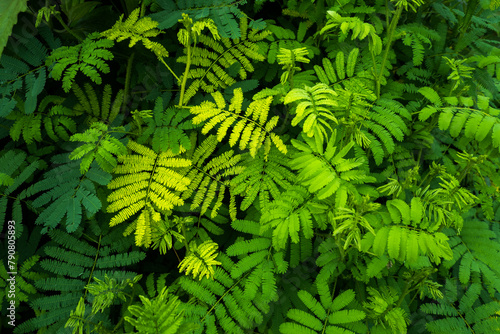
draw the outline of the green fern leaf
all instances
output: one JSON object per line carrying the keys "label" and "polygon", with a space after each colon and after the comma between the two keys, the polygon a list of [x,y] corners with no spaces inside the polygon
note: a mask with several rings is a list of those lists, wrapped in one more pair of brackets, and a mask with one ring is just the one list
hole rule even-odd
{"label": "green fern leaf", "polygon": [[269,154],[270,144],[271,140],[282,153],[287,153],[287,149],[279,137],[272,135],[271,131],[275,128],[279,116],[275,116],[268,120],[268,114],[272,100],[272,98],[268,98],[251,102],[244,115],[240,115],[242,110],[243,94],[241,88],[234,89],[234,95],[227,111],[226,108],[226,103],[221,93],[217,92],[212,95],[216,103],[205,101],[198,106],[190,107],[190,112],[196,115],[193,119],[193,124],[197,124],[209,120],[205,124],[202,130],[203,135],[207,133],[220,123],[219,130],[217,136],[217,141],[222,141],[227,133],[227,129],[235,123],[229,139],[229,143],[232,148],[239,140],[241,149],[249,148],[251,156],[255,157],[259,148],[263,145],[267,148],[265,155]]}
{"label": "green fern leaf", "polygon": [[110,72],[110,68],[105,61],[113,59],[113,54],[108,49],[114,45],[113,41],[106,39],[99,39],[100,34],[96,32],[88,35],[86,39],[79,45],[70,47],[66,46],[61,47],[53,51],[46,61],[46,66],[52,66],[51,74],[54,79],[63,81],[63,88],[65,92],[69,92],[76,76],[77,72],[80,71],[92,80],[95,84],[101,84],[102,80],[99,71],[106,74]]}

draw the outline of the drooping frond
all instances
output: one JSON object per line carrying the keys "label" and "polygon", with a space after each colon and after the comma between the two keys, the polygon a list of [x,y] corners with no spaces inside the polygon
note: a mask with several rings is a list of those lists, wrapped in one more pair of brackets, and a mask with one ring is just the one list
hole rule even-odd
{"label": "drooping frond", "polygon": [[382,52],[382,40],[377,34],[375,28],[372,24],[366,23],[361,20],[357,17],[343,17],[336,11],[331,10],[327,11],[328,15],[328,22],[320,31],[321,34],[330,34],[330,31],[339,28],[341,32],[338,36],[339,40],[343,40],[347,38],[348,32],[352,31],[351,39],[357,39],[362,40],[369,36],[370,40],[369,45],[370,51],[377,55]]}
{"label": "drooping frond", "polygon": [[[16,326],[16,333],[32,333],[42,328],[49,330],[56,330],[64,327],[70,314],[75,310],[81,298],[85,293],[85,287],[94,277],[103,282],[106,276],[112,280],[119,281],[132,279],[138,274],[116,268],[138,263],[145,258],[145,253],[138,251],[128,251],[134,241],[129,238],[117,241],[121,233],[112,232],[104,236],[95,235],[89,231],[85,236],[92,241],[88,241],[82,236],[81,229],[75,235],[71,235],[59,229],[54,229],[49,232],[52,241],[43,248],[45,256],[40,262],[40,267],[50,274],[36,281],[35,286],[41,293],[30,301],[30,307],[39,315]],[[102,295],[102,302],[111,296]]]}
{"label": "drooping frond", "polygon": [[282,274],[286,272],[289,264],[284,258],[285,251],[274,251],[271,247],[272,242],[271,237],[271,231],[260,234],[260,227],[257,222],[245,220],[237,220],[232,222],[232,227],[236,230],[252,235],[251,239],[246,239],[237,241],[227,248],[227,254],[231,256],[238,256],[239,260],[231,269],[231,276],[236,279],[240,279],[242,283],[244,297],[251,300],[261,293],[263,298],[267,301],[272,301],[278,298],[277,291],[277,286],[276,273]]}
{"label": "drooping frond", "polygon": [[115,168],[114,173],[126,175],[115,178],[108,184],[108,189],[115,189],[108,197],[109,206],[107,208],[108,212],[119,212],[110,220],[110,226],[114,226],[123,222],[139,212],[139,217],[126,229],[126,235],[136,230],[136,244],[148,246],[151,242],[151,223],[161,221],[160,212],[171,209],[175,206],[182,205],[183,201],[177,192],[186,190],[190,180],[170,168],[187,167],[192,163],[188,160],[176,157],[171,151],[163,152],[158,154],[149,148],[130,140],[127,147],[137,154],[118,156],[119,165]]}
{"label": "drooping frond", "polygon": [[107,84],[104,87],[102,97],[102,102],[100,105],[95,89],[90,84],[86,83],[84,85],[84,90],[82,90],[78,84],[74,82],[72,89],[79,102],[79,103],[72,108],[78,112],[88,114],[87,122],[90,124],[94,122],[103,122],[109,124],[113,122],[118,115],[121,106],[123,102],[124,94],[123,90],[119,90],[114,99],[111,98],[111,86]]}
{"label": "drooping frond", "polygon": [[[34,175],[37,170],[41,167],[40,162],[41,161],[35,160],[28,164],[26,160],[27,156],[25,152],[10,150],[8,151],[0,151],[0,208],[1,230],[4,230],[4,223],[11,219],[17,222],[19,226],[15,229],[18,234],[23,231],[17,229],[22,229],[22,223],[23,219],[21,203],[22,195],[18,196],[12,196],[28,179]],[[12,212],[7,215],[8,201],[14,199],[11,205],[12,209]],[[9,220],[5,218],[9,216]]]}
{"label": "drooping frond", "polygon": [[235,264],[224,253],[220,253],[217,259],[221,262],[221,266],[216,267],[213,279],[204,278],[199,281],[187,276],[182,277],[179,281],[181,288],[194,297],[191,303],[184,306],[186,316],[187,320],[203,325],[196,333],[216,333],[222,331],[226,333],[244,333],[245,330],[253,329],[255,324],[261,323],[264,317],[270,310],[270,306],[267,301],[267,297],[259,293],[252,299],[246,299],[238,280],[232,278],[228,273]]}
{"label": "drooping frond", "polygon": [[[36,112],[27,115],[24,111],[26,105],[21,101],[18,102],[18,110],[13,111],[10,115],[5,118],[14,120],[13,124],[10,128],[10,135],[13,140],[18,141],[21,137],[28,144],[45,140],[47,135],[52,141],[68,140],[71,134],[76,132],[76,123],[73,117],[79,115],[78,111],[73,110],[63,106],[64,98],[57,96],[47,95],[40,103]],[[49,110],[48,105],[53,104]]]}
{"label": "drooping frond", "polygon": [[340,51],[336,54],[335,61],[334,63],[327,58],[326,57],[322,59],[322,66],[314,65],[314,70],[318,78],[323,84],[328,85],[334,84],[347,78],[354,77],[356,65],[358,60],[359,49],[354,47],[348,55],[346,60],[345,57],[344,52]]}
{"label": "drooping frond", "polygon": [[[45,86],[47,77],[47,71],[43,63],[48,52],[47,47],[39,41],[35,35],[27,31],[21,35],[15,48],[14,56],[3,54],[0,59],[0,117],[4,117],[10,114],[18,102],[15,98],[16,96],[24,102],[23,108],[23,112],[28,115],[32,114],[36,109],[38,101],[38,97],[42,92]],[[0,37],[1,38],[8,37],[8,34]],[[8,19],[8,17],[4,15],[4,19]],[[0,48],[4,48],[1,44]]]}
{"label": "drooping frond", "polygon": [[[217,156],[213,157],[217,142],[216,135],[211,135],[198,145],[195,150],[188,153],[187,158],[192,161],[192,165],[181,170],[179,173],[192,181],[182,195],[183,200],[193,197],[191,204],[190,210],[196,210],[201,206],[200,214],[204,214],[212,204],[211,218],[215,218],[225,196],[226,190],[229,186],[229,177],[240,174],[245,168],[237,165],[241,158],[240,154],[235,156],[233,150],[228,150]],[[235,219],[236,213],[231,211],[231,216]],[[234,201],[234,197],[230,200]]]}
{"label": "drooping frond", "polygon": [[496,270],[492,270],[500,259],[500,248],[497,242],[498,237],[490,228],[490,222],[468,219],[464,221],[464,225],[459,235],[456,231],[449,229],[444,231],[450,238],[449,242],[452,247],[453,255],[453,259],[443,262],[443,266],[448,269],[457,268],[458,274],[458,280],[463,284],[468,284],[474,282],[477,275],[481,275],[485,286],[491,291],[495,291],[500,292],[500,273]]}
{"label": "drooping frond", "polygon": [[401,262],[405,261],[410,264],[415,263],[421,255],[427,256],[432,262],[439,264],[442,259],[450,260],[454,257],[449,242],[449,238],[442,232],[436,232],[436,225],[429,222],[431,220],[426,215],[426,209],[425,202],[419,197],[412,197],[410,206],[402,200],[398,199],[391,200],[387,202],[387,207],[392,223],[377,230],[375,236],[368,236],[366,245],[371,245],[374,253],[378,256],[386,254],[392,259],[396,259]]}
{"label": "drooping frond", "polygon": [[432,316],[431,320],[426,323],[425,328],[431,333],[441,333],[453,331],[466,333],[470,332],[481,333],[492,333],[498,330],[500,323],[500,318],[497,316],[500,311],[500,305],[497,300],[486,297],[486,295],[481,294],[482,288],[480,284],[474,283],[468,286],[466,290],[463,289],[450,279],[446,279],[444,298],[436,303],[426,303],[421,306],[421,310],[425,313]]}
{"label": "drooping frond", "polygon": [[102,79],[99,71],[105,74],[110,72],[109,66],[105,61],[113,59],[114,55],[108,49],[114,45],[113,41],[106,39],[99,39],[100,33],[96,32],[88,35],[86,39],[81,44],[74,46],[63,46],[53,51],[46,61],[46,66],[52,66],[51,75],[56,80],[62,80],[63,84],[63,88],[65,92],[69,92],[77,74],[79,71],[91,79],[95,84],[102,84]]}
{"label": "drooping frond", "polygon": [[270,131],[276,127],[279,117],[275,116],[268,120],[268,115],[273,97],[252,101],[242,116],[243,93],[241,88],[236,88],[231,103],[226,111],[226,102],[222,94],[218,92],[211,94],[216,103],[205,101],[198,106],[190,107],[190,112],[196,115],[193,119],[193,123],[196,124],[207,121],[202,129],[203,134],[207,133],[218,125],[217,135],[217,139],[220,143],[227,134],[229,127],[233,126],[229,140],[229,144],[232,148],[239,140],[239,147],[241,150],[249,148],[251,156],[255,157],[259,148],[264,145],[265,149],[265,155],[267,155],[271,146],[271,142],[283,153],[287,153],[286,147],[278,135]]}
{"label": "drooping frond", "polygon": [[83,212],[87,217],[91,217],[100,210],[102,204],[96,193],[96,185],[104,186],[112,179],[110,174],[99,169],[95,166],[91,166],[83,176],[79,170],[77,162],[72,162],[64,156],[56,156],[51,160],[55,164],[60,164],[60,165],[44,173],[44,179],[37,182],[28,188],[22,195],[28,197],[41,192],[44,192],[31,203],[34,208],[44,208],[34,223],[44,225],[43,234],[62,223],[68,232],[74,232],[81,223]]}
{"label": "drooping frond", "polygon": [[467,138],[481,142],[486,146],[490,146],[500,151],[500,121],[498,117],[500,110],[490,106],[489,98],[482,96],[477,96],[477,102],[470,97],[444,97],[445,104],[444,106],[438,94],[431,87],[423,87],[418,91],[423,95],[433,104],[425,107],[420,111],[419,118],[423,122],[435,114],[439,114],[438,119],[439,129],[444,131],[448,130],[452,137],[457,137],[462,134]]}

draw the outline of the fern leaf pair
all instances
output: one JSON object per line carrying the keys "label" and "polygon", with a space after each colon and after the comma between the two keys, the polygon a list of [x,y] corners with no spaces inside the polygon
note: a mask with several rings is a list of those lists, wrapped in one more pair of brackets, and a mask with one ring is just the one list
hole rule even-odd
{"label": "fern leaf pair", "polygon": [[375,55],[379,55],[382,51],[382,40],[377,34],[374,26],[368,23],[366,23],[356,17],[343,17],[337,12],[331,10],[327,11],[328,15],[328,20],[325,26],[321,29],[320,34],[324,34],[335,28],[340,28],[341,34],[339,34],[339,40],[344,40],[347,36],[348,31],[352,31],[351,39],[356,39],[362,40],[369,36],[371,40],[369,44],[370,51]]}
{"label": "fern leaf pair", "polygon": [[126,174],[112,180],[108,185],[108,189],[115,189],[108,197],[109,206],[107,208],[108,212],[119,212],[110,220],[110,226],[114,226],[123,222],[141,211],[139,216],[126,230],[126,235],[136,229],[136,244],[148,246],[151,242],[151,221],[160,221],[159,212],[171,209],[175,206],[183,204],[183,200],[174,191],[185,191],[190,180],[169,168],[185,167],[191,164],[189,160],[178,158],[171,151],[156,153],[152,150],[131,140],[126,147],[138,154],[124,155],[118,157],[119,165],[114,169],[114,174]]}
{"label": "fern leaf pair", "polygon": [[220,143],[227,134],[229,127],[234,126],[229,139],[229,144],[232,148],[239,141],[241,150],[249,148],[251,156],[255,157],[259,148],[263,145],[265,146],[265,155],[267,155],[271,146],[271,142],[283,153],[287,153],[286,147],[282,141],[276,134],[271,131],[276,127],[279,117],[275,116],[268,120],[268,115],[272,101],[272,97],[254,101],[250,103],[244,115],[241,116],[243,100],[243,93],[241,88],[234,89],[234,95],[227,111],[225,101],[222,94],[218,92],[212,94],[216,103],[205,101],[198,106],[191,107],[190,112],[194,114],[193,123],[198,124],[208,120],[202,129],[202,133],[206,134],[215,127],[219,125],[217,132],[217,139]]}

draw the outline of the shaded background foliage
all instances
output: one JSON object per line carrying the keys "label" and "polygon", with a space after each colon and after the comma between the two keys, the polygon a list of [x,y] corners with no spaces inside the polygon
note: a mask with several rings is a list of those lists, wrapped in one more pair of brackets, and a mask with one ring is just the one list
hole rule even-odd
{"label": "shaded background foliage", "polygon": [[[16,220],[16,333],[134,333],[443,333],[491,333],[500,331],[500,189],[500,145],[499,90],[500,68],[498,0],[430,1],[415,0],[379,1],[238,1],[216,0],[16,1],[0,5],[0,12],[8,14],[0,25],[0,141],[0,221]],[[4,262],[0,266],[2,328],[13,329],[7,322],[8,271]],[[7,249],[8,224],[2,223],[2,249]]]}

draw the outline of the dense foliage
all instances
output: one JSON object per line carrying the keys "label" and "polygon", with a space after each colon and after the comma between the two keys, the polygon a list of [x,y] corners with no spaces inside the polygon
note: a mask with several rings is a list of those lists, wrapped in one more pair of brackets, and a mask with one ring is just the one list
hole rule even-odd
{"label": "dense foliage", "polygon": [[[0,263],[2,327],[18,333],[483,333],[500,332],[500,6],[499,0],[450,1],[446,0],[255,0],[126,0],[105,2],[80,0],[42,1],[15,0],[0,6],[4,21],[0,26],[0,194],[0,218],[3,236],[7,236],[7,221],[15,221],[17,270]],[[15,328],[6,318],[11,271],[16,271]],[[1,239],[4,254],[8,238]]]}

